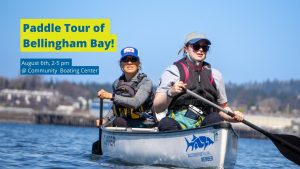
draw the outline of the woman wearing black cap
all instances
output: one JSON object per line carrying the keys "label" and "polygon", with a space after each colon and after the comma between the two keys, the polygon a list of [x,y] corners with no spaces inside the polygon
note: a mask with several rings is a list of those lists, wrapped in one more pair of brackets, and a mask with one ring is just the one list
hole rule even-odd
{"label": "woman wearing black cap", "polygon": [[211,42],[202,34],[193,33],[187,34],[183,47],[179,52],[183,51],[183,58],[168,67],[162,75],[160,80],[160,84],[156,92],[153,104],[154,111],[157,113],[162,112],[166,109],[168,109],[168,113],[166,117],[160,121],[159,128],[161,130],[170,130],[189,129],[225,120],[235,122],[244,120],[241,112],[236,111],[234,112],[235,116],[233,118],[223,112],[219,112],[212,107],[204,104],[202,102],[186,93],[183,93],[184,89],[189,89],[214,103],[219,105],[225,109],[230,110],[229,105],[228,107],[224,83],[222,75],[218,70],[211,68],[211,65],[205,61],[207,53],[211,44]]}
{"label": "woman wearing black cap", "polygon": [[98,97],[105,99],[109,99],[113,101],[113,110],[116,117],[113,122],[113,126],[122,127],[152,127],[153,123],[149,123],[149,117],[151,118],[150,111],[152,104],[153,88],[152,81],[140,70],[141,66],[137,48],[131,47],[127,47],[123,49],[122,48],[121,53],[120,66],[123,73],[113,84],[113,93],[108,92],[102,89],[98,92]]}

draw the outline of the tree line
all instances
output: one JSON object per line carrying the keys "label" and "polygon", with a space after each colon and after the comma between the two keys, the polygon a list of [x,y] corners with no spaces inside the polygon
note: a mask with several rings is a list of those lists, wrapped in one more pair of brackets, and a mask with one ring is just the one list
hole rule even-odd
{"label": "tree line", "polygon": [[[247,111],[251,113],[259,112],[268,113],[275,113],[300,114],[300,80],[295,80],[290,80],[283,81],[275,80],[269,80],[262,82],[253,82],[241,84],[229,83],[226,84],[226,91],[229,103],[233,106],[242,110],[243,111]],[[40,76],[20,76],[16,78],[10,79],[0,76],[0,90],[5,89],[35,90],[58,91],[59,93],[73,98],[82,97],[89,99],[96,98],[98,89],[104,89],[108,91],[112,91],[112,83],[99,83],[95,82],[83,83],[78,83],[67,81],[60,81],[51,79],[47,81]]]}
{"label": "tree line", "polygon": [[284,81],[274,80],[272,81],[268,80],[260,83],[256,82],[246,83],[238,85],[233,83],[226,84],[226,89],[229,102],[234,106],[243,108],[246,111],[250,111],[266,113],[283,113],[299,115],[300,113],[300,80],[295,80],[290,80]]}

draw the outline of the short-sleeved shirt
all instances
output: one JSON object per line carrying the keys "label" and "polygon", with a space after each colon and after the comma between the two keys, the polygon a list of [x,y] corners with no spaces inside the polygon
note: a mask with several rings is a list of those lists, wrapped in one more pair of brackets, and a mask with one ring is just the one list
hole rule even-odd
{"label": "short-sleeved shirt", "polygon": [[[156,91],[156,92],[165,93],[171,88],[171,82],[176,82],[180,81],[180,74],[178,69],[176,65],[172,65],[165,69],[160,79],[160,83]],[[212,75],[214,79],[216,86],[216,88],[218,92],[218,96],[217,100],[218,104],[223,104],[227,102],[227,98],[226,94],[225,87],[222,75],[217,69],[212,68]]]}

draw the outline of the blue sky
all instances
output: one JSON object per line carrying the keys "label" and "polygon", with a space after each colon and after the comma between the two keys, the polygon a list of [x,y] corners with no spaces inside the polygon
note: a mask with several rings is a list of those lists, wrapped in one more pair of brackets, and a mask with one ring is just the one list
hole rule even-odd
{"label": "blue sky", "polygon": [[[73,1],[47,0],[41,1],[35,0],[29,1],[1,0],[1,18],[0,35],[2,39],[0,43],[0,52],[1,64],[0,75],[11,78],[17,77],[19,73],[19,58],[73,58],[73,65],[84,66],[100,66],[100,74],[96,76],[64,75],[48,76],[44,78],[52,77],[59,80],[65,79],[78,82],[113,82],[121,73],[118,63],[120,56],[120,49],[126,46],[133,46],[139,49],[142,63],[143,71],[153,80],[154,84],[158,84],[160,76],[165,68],[182,57],[176,54],[182,45],[186,34],[193,31],[200,33],[205,33],[212,43],[211,49],[206,60],[222,72],[225,82],[243,83],[278,79],[279,80],[300,79],[300,69],[298,65],[300,61],[300,1],[294,0],[247,0],[243,1],[233,0],[178,0],[152,1],[148,0],[108,1]],[[117,53],[75,53],[21,53],[19,49],[19,24],[21,18],[109,18],[111,22],[111,33],[117,34]]]}

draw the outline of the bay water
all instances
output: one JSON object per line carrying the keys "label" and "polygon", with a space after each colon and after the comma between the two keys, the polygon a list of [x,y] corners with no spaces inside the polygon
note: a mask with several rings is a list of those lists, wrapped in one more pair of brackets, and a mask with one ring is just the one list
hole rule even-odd
{"label": "bay water", "polygon": [[[98,128],[90,128],[66,126],[48,125],[25,124],[9,123],[0,123],[0,169],[11,168],[98,168],[151,168],[170,168],[167,166],[153,166],[130,164],[117,160],[106,157],[95,156],[91,154],[92,143],[98,139]],[[248,139],[240,138],[238,141],[238,154],[235,169],[264,169],[266,168],[295,169],[300,167],[284,158],[270,140]]]}

